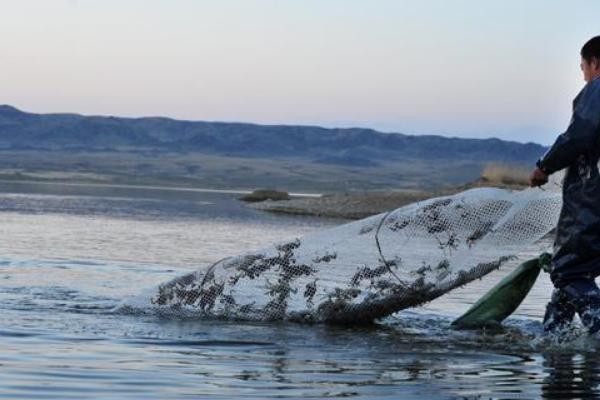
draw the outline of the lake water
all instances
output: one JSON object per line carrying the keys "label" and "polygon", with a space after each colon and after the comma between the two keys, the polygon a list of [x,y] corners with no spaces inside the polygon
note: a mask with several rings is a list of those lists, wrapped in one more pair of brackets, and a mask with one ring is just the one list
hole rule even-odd
{"label": "lake water", "polygon": [[[167,190],[0,183],[0,398],[73,399],[96,398],[126,399],[263,398],[451,399],[524,398],[594,398],[599,395],[600,357],[594,352],[598,342],[581,337],[562,345],[549,345],[539,339],[540,321],[552,287],[546,276],[541,276],[528,298],[500,332],[455,332],[447,326],[515,265],[508,265],[487,277],[443,297],[421,309],[405,311],[373,327],[308,326],[290,323],[266,324],[200,320],[164,320],[146,316],[116,315],[110,310],[124,299],[152,286],[223,258],[340,223],[342,221],[276,216],[251,210],[236,201],[234,193],[186,192]],[[548,245],[548,241],[532,246],[523,257],[532,257]]]}

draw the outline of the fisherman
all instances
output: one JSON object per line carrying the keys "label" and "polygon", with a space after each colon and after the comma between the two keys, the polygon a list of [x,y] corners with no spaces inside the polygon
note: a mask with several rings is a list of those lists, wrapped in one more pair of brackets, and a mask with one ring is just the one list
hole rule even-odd
{"label": "fisherman", "polygon": [[548,182],[548,176],[562,169],[567,169],[563,183],[563,203],[557,228],[552,259],[550,276],[555,288],[546,309],[544,320],[544,331],[549,332],[559,332],[570,325],[576,313],[590,334],[600,331],[600,290],[595,282],[595,278],[600,275],[600,177],[598,166],[600,155],[600,78],[600,35],[589,40],[581,49],[581,68],[586,84],[574,100],[572,118],[566,132],[559,135],[554,144],[538,162],[530,177],[531,186],[540,186]]}

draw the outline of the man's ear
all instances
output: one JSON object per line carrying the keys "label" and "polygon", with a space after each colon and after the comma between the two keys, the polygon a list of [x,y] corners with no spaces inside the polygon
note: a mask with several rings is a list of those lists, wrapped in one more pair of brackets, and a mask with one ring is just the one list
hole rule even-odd
{"label": "man's ear", "polygon": [[592,57],[591,60],[590,65],[593,71],[600,71],[600,59],[596,58],[597,57]]}

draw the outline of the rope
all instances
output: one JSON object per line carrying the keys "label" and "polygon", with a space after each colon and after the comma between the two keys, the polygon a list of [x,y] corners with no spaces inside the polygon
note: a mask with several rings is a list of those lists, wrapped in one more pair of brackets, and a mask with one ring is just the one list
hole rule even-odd
{"label": "rope", "polygon": [[221,259],[212,264],[206,271],[205,275],[204,275],[200,285],[201,286],[198,287],[203,288],[207,278],[210,275],[217,265],[226,260],[231,258],[233,257],[225,257]]}
{"label": "rope", "polygon": [[375,233],[375,240],[376,244],[381,260],[387,268],[390,274],[394,276],[401,286],[408,289],[408,285],[405,282],[401,280],[397,274],[391,269],[391,264],[387,261],[383,255],[380,244],[378,236],[383,223],[392,211],[388,211],[382,218],[379,224]]}

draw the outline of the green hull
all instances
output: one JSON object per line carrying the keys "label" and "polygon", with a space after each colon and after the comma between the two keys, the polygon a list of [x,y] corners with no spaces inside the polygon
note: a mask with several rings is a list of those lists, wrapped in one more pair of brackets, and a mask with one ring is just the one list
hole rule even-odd
{"label": "green hull", "polygon": [[503,279],[489,291],[464,314],[453,322],[451,326],[456,329],[474,329],[498,326],[501,322],[515,311],[529,292],[534,284],[543,266],[547,265],[549,261],[549,255],[545,253],[537,258],[529,260],[523,263]]}

